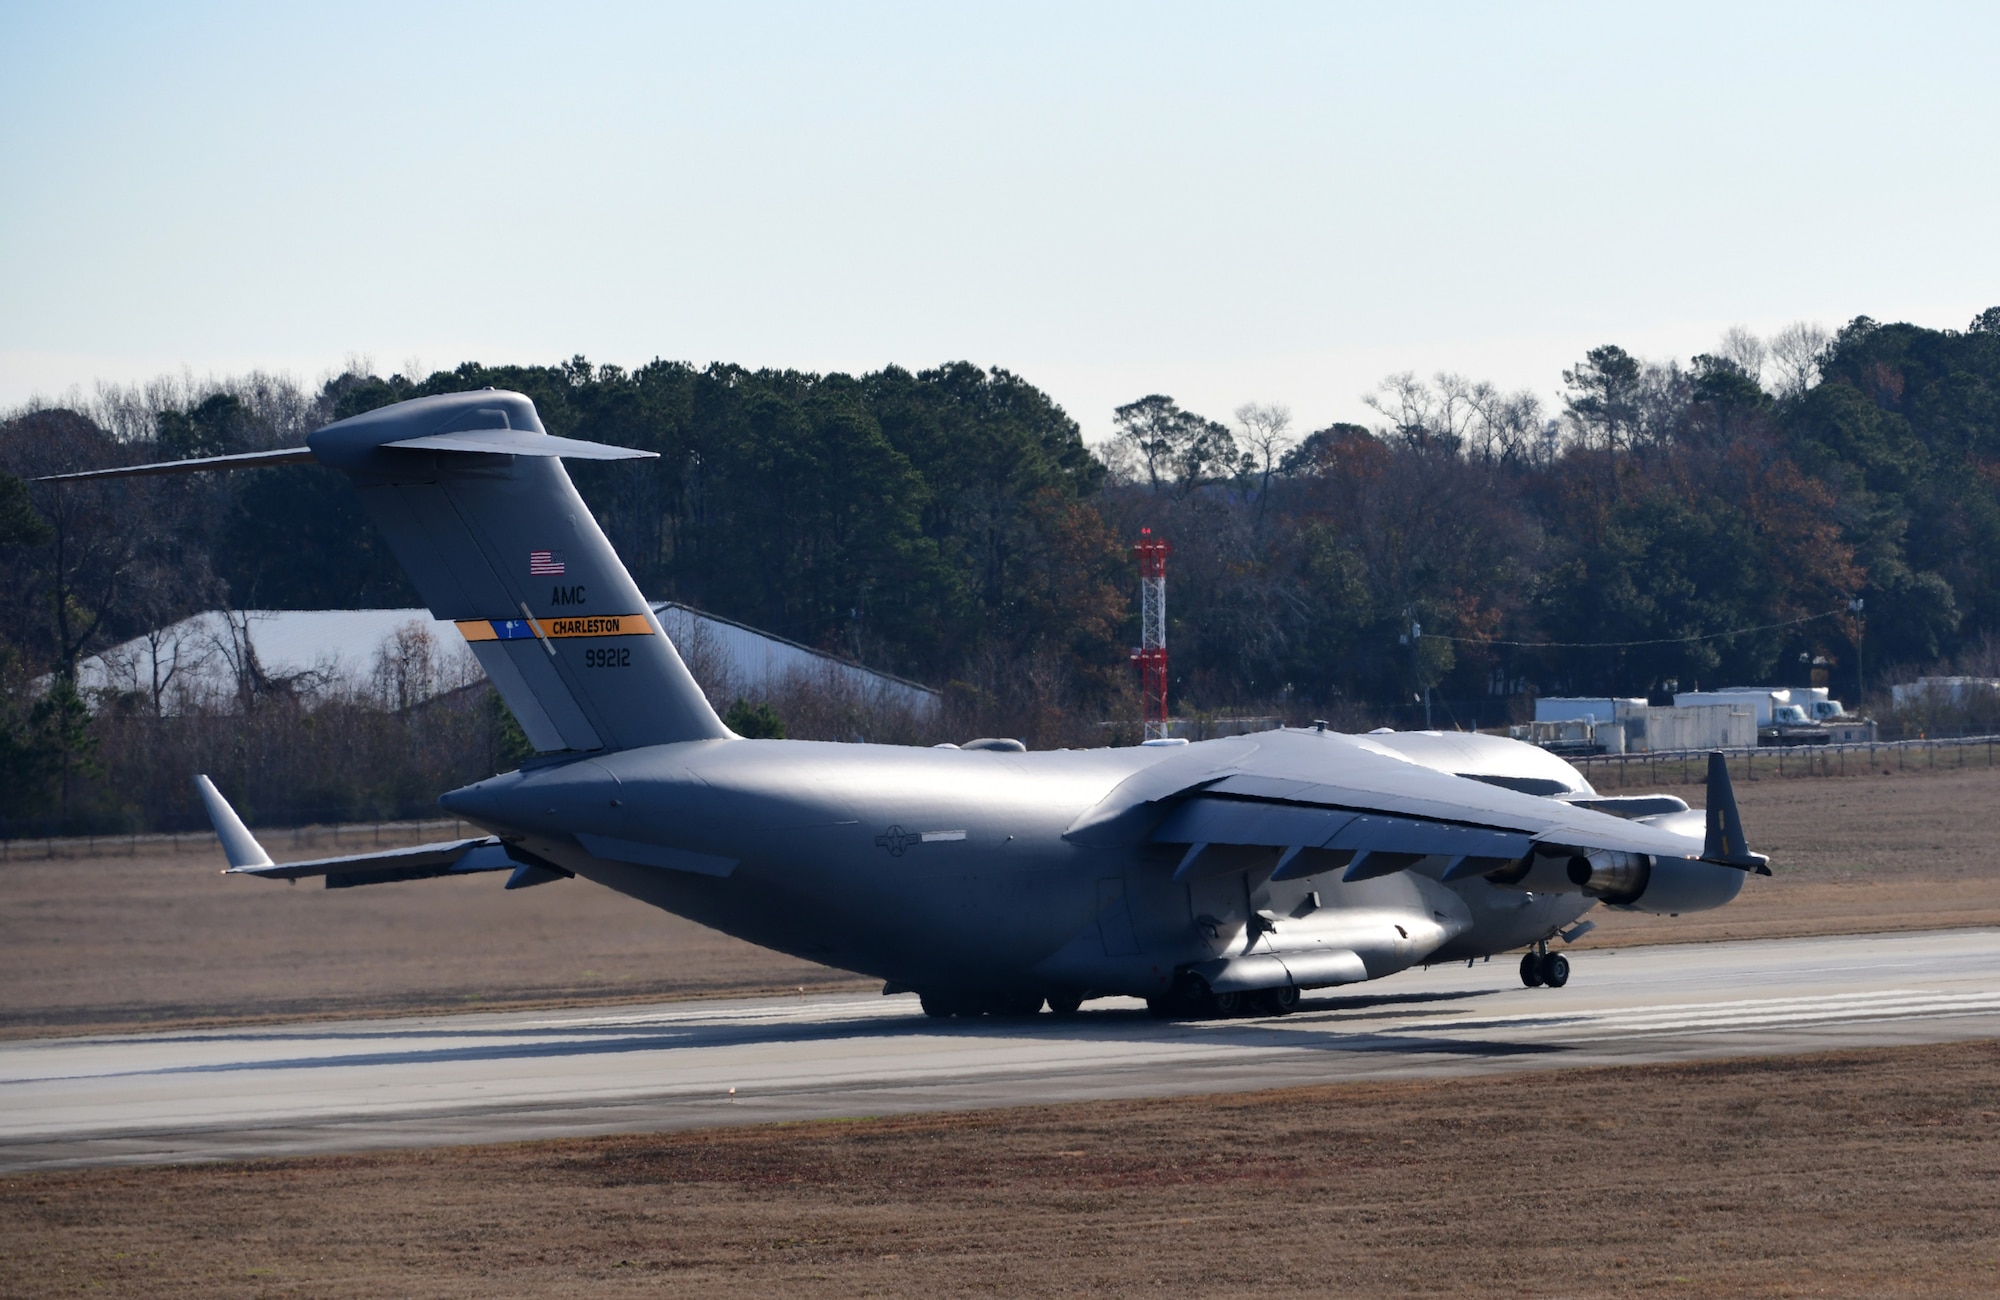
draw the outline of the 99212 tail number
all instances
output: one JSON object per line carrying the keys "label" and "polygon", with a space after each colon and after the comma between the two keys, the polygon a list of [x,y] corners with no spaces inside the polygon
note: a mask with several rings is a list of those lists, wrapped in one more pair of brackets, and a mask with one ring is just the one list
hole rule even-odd
{"label": "99212 tail number", "polygon": [[631,666],[631,652],[629,648],[587,648],[584,652],[584,666],[594,668],[622,668]]}

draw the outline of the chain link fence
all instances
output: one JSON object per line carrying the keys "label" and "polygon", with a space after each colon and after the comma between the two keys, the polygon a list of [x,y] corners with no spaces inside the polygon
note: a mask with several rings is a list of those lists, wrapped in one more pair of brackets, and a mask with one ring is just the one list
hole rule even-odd
{"label": "chain link fence", "polygon": [[[2000,761],[2000,735],[1971,736],[1790,747],[1762,747],[1724,751],[1733,781],[1852,776],[1899,772],[1994,768]],[[1586,756],[1569,759],[1598,789],[1679,784],[1698,785],[1705,780],[1708,751],[1704,750]]]}
{"label": "chain link fence", "polygon": [[[357,822],[252,828],[260,843],[278,860],[337,855],[435,841],[467,838],[487,833],[459,819],[445,819]],[[223,854],[213,830],[174,832],[0,838],[0,862],[40,859],[70,859],[208,854],[220,865]]]}

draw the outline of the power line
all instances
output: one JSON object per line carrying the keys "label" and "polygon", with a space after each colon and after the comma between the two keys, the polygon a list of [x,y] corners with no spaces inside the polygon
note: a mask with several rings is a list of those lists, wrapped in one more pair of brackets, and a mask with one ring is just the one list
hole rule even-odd
{"label": "power line", "polygon": [[1672,644],[1683,644],[1793,627],[1835,616],[1845,611],[1833,610],[1782,622],[1712,633],[1656,639],[1592,643],[1504,641],[1430,633],[1418,634],[1460,643],[1515,648],[1575,648],[1580,649],[1625,648]]}

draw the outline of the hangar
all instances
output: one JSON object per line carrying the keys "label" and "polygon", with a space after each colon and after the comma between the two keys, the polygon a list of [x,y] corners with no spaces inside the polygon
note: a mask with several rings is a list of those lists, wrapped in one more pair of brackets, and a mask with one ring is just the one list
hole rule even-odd
{"label": "hangar", "polygon": [[[244,694],[252,674],[312,701],[370,695],[407,704],[486,682],[486,674],[453,623],[422,608],[340,610],[209,610],[121,643],[79,663],[78,684],[87,697],[135,692],[170,713],[198,704],[213,706]],[[851,694],[926,719],[937,716],[941,692],[677,601],[655,601],[649,604],[711,699],[768,697],[795,683],[830,681]]]}

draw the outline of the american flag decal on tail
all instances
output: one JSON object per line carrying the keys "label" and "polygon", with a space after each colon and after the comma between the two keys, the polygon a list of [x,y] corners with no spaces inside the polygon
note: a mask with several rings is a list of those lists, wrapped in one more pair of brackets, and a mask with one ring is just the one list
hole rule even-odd
{"label": "american flag decal on tail", "polygon": [[564,556],[561,552],[539,550],[529,552],[529,571],[532,576],[556,576],[565,574]]}

